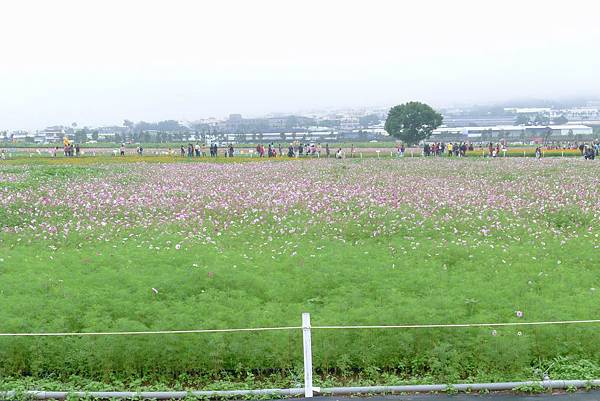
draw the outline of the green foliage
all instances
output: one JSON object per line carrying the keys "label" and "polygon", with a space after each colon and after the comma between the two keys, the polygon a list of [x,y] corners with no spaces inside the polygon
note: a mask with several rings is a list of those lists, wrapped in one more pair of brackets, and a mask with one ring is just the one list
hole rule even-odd
{"label": "green foliage", "polygon": [[559,228],[563,228],[573,226],[580,226],[578,227],[594,224],[594,217],[589,213],[587,213],[574,206],[567,206],[555,211],[547,211],[544,215],[544,219]]}
{"label": "green foliage", "polygon": [[457,389],[451,385],[449,385],[446,390],[446,394],[451,395],[455,395],[459,393],[458,389]]}
{"label": "green foliage", "polygon": [[[26,222],[28,217],[25,213],[21,212],[25,209],[25,204],[21,202],[17,202],[7,206],[0,207],[0,230],[4,228],[11,228],[19,226]],[[18,184],[15,184],[15,189],[18,189]]]}
{"label": "green foliage", "polygon": [[600,377],[600,365],[597,361],[593,361],[588,359],[580,359],[572,357],[566,357],[562,356],[554,359],[551,364],[549,370],[552,378],[564,380],[592,380]]}
{"label": "green foliage", "polygon": [[[493,221],[506,229],[492,237],[482,238],[478,226],[461,227],[451,220],[441,229],[435,229],[425,218],[416,231],[405,225],[392,227],[391,221],[412,211],[399,209],[382,219],[389,224],[381,235],[372,235],[382,222],[363,218],[332,224],[306,224],[312,215],[300,209],[288,225],[304,229],[271,238],[258,227],[247,226],[224,232],[216,244],[191,243],[178,251],[172,245],[182,240],[175,226],[136,228],[103,237],[97,231],[47,242],[32,234],[0,231],[0,332],[163,330],[298,325],[301,312],[312,312],[314,325],[487,322],[512,320],[516,309],[525,310],[525,317],[537,320],[586,319],[597,304],[599,253],[590,253],[589,215],[583,210],[566,206],[560,210],[521,215],[507,213],[482,215],[483,222]],[[313,331],[313,354],[318,379],[330,384],[335,379],[366,384],[401,383],[409,381],[455,383],[461,381],[531,378],[534,365],[557,379],[590,379],[600,377],[599,335],[597,326],[499,328],[494,336],[488,328],[409,330]],[[302,350],[300,330],[286,332],[234,333],[126,337],[0,338],[0,377],[75,377],[114,383],[128,377],[127,386],[140,387],[149,377],[179,388],[197,379],[220,388],[240,386],[239,378],[250,387],[262,376],[285,376],[289,387],[301,382]],[[102,166],[35,165],[29,167],[23,181],[34,187],[41,179],[60,183],[81,175],[95,176],[106,173]],[[20,226],[30,217],[26,204],[0,208],[0,221],[6,229]],[[338,179],[345,179],[348,167],[342,163],[331,170]],[[3,167],[5,173],[22,174],[21,166]],[[578,239],[563,242],[565,232],[574,233]],[[59,225],[66,218],[56,212],[53,223]],[[86,382],[90,390],[101,385]]]}
{"label": "green foliage", "polygon": [[367,127],[373,124],[377,124],[380,120],[379,116],[375,114],[368,114],[370,115],[363,116],[359,118],[359,122],[361,126],[366,127]]}
{"label": "green foliage", "polygon": [[521,113],[519,113],[516,118],[515,121],[515,125],[528,125],[531,123],[530,118],[527,114]]}
{"label": "green foliage", "polygon": [[513,391],[520,393],[535,394],[539,394],[544,392],[547,391],[543,386],[538,383],[535,383],[531,384],[526,384],[518,386],[513,389]]}
{"label": "green foliage", "polygon": [[550,124],[550,120],[548,116],[540,113],[537,113],[533,121],[535,125],[546,125]]}
{"label": "green foliage", "polygon": [[568,119],[563,115],[557,117],[553,120],[553,124],[563,125],[568,123]]}
{"label": "green foliage", "polygon": [[432,131],[441,125],[443,119],[442,115],[434,110],[426,104],[418,102],[409,102],[404,104],[396,106],[390,109],[385,125],[385,130],[391,135],[405,142],[410,145],[415,144],[430,137]]}
{"label": "green foliage", "polygon": [[[169,230],[133,233],[139,242],[161,246],[161,251],[138,248],[134,242],[117,240],[77,248],[76,241],[56,245],[56,250],[36,241],[19,244],[4,237],[0,247],[4,260],[0,265],[0,312],[2,331],[92,331],[236,327],[297,325],[301,311],[313,312],[314,324],[347,324],[487,321],[509,319],[517,305],[541,320],[577,317],[571,312],[585,310],[595,303],[588,287],[598,280],[592,262],[580,259],[580,246],[574,241],[561,246],[558,239],[544,236],[547,251],[535,264],[518,262],[536,252],[530,243],[509,242],[513,267],[502,266],[503,250],[447,244],[442,249],[437,246],[452,230],[440,234],[424,227],[417,238],[407,242],[403,234],[380,238],[369,237],[369,223],[363,220],[363,231],[349,224],[346,243],[321,236],[319,229],[275,240],[268,245],[277,250],[288,241],[300,245],[298,255],[277,255],[277,270],[259,258],[267,241],[250,227],[238,234],[247,241],[224,237],[229,248],[194,246],[182,253],[168,248]],[[141,337],[0,339],[0,374],[45,376],[51,372],[102,379],[115,372],[133,376],[164,375],[172,378],[183,374],[214,373],[243,369],[254,372],[285,371],[302,366],[301,332],[279,332]],[[548,359],[564,352],[596,358],[597,329],[573,327],[527,329],[522,337],[507,328],[494,338],[487,329],[412,331],[315,331],[313,337],[315,368],[348,377],[361,370],[365,381],[377,376],[378,369],[398,372],[403,378],[430,375],[443,382],[455,382],[483,371],[512,377],[527,369],[536,358]],[[575,374],[588,365],[581,361],[579,365],[555,367],[552,373]],[[559,259],[578,270],[574,276],[569,268],[548,270]],[[403,253],[410,243],[421,242],[418,252]],[[521,238],[525,233],[516,231],[509,234]],[[159,288],[159,295],[152,295],[151,287]],[[546,271],[549,277],[539,276],[540,270]],[[318,252],[318,260],[309,256]]]}

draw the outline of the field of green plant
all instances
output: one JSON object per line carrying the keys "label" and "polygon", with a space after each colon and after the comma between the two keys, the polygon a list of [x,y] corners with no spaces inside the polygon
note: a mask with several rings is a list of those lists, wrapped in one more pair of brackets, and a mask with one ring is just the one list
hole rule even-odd
{"label": "field of green plant", "polygon": [[[0,162],[0,333],[129,331],[286,326],[299,326],[301,312],[311,312],[313,325],[370,325],[503,322],[598,319],[600,300],[600,163],[571,159],[405,159],[246,161],[172,163],[167,160],[124,162],[120,158],[85,158],[76,159],[20,158]],[[555,362],[550,371],[554,378],[589,378],[600,375],[600,324],[576,325],[428,329],[314,330],[313,355],[319,381],[329,377],[362,378],[364,382],[458,381],[531,378]],[[184,381],[194,377],[213,378],[279,375],[295,382],[302,366],[302,332],[296,331],[103,337],[0,337],[0,378],[74,378],[119,382],[155,377]]]}

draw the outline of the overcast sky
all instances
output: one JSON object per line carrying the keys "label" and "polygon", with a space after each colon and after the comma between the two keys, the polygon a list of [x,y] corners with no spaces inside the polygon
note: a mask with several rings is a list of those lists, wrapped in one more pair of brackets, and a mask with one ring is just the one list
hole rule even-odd
{"label": "overcast sky", "polygon": [[0,129],[36,129],[52,124],[121,124],[123,119],[154,121],[164,119],[194,119],[238,113],[250,116],[327,107],[387,106],[409,100],[422,100],[440,106],[461,103],[478,103],[526,97],[553,98],[576,96],[600,97],[600,2],[595,0],[543,1],[526,0],[474,1],[285,0],[203,1],[54,0],[50,1],[6,0],[0,6]]}

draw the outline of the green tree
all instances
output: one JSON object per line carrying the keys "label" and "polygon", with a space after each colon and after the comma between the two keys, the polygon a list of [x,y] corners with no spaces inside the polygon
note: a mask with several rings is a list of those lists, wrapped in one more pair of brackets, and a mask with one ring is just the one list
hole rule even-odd
{"label": "green tree", "polygon": [[515,125],[529,125],[530,123],[530,118],[528,115],[521,113],[519,114],[518,114],[516,119],[515,121]]}
{"label": "green tree", "polygon": [[537,125],[547,125],[551,122],[550,121],[549,117],[540,113],[538,113],[535,118],[534,120],[534,124]]}
{"label": "green tree", "polygon": [[442,124],[443,116],[426,104],[418,102],[410,102],[390,108],[385,124],[385,130],[391,135],[405,142],[410,145],[415,144],[422,140],[427,139],[431,136],[432,131]]}
{"label": "green tree", "polygon": [[553,123],[559,125],[563,125],[568,123],[568,119],[563,115],[556,117],[553,121]]}
{"label": "green tree", "polygon": [[85,130],[77,130],[74,135],[76,144],[77,143],[83,143],[87,141],[87,130],[83,129]]}
{"label": "green tree", "polygon": [[98,140],[99,134],[98,136],[98,131],[96,130],[95,129],[92,133],[92,139],[96,141]]}
{"label": "green tree", "polygon": [[363,116],[359,118],[359,122],[362,127],[366,127],[379,123],[380,119],[378,115],[376,114],[368,114],[370,115]]}

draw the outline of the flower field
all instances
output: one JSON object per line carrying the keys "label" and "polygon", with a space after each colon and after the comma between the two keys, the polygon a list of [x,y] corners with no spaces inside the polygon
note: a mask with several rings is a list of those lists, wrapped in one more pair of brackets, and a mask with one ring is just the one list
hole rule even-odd
{"label": "flower field", "polygon": [[[85,159],[40,161],[20,159],[0,164],[0,333],[126,331],[285,326],[299,326],[301,312],[311,312],[314,325],[462,323],[598,319],[600,302],[600,164],[572,158],[434,159],[248,161],[221,163],[120,162]],[[375,330],[326,330],[313,332],[313,354],[318,372],[387,371],[404,378],[432,377],[438,380],[467,380],[474,377],[528,377],[534,369],[557,357],[600,363],[600,324],[490,328]],[[79,375],[85,377],[168,375],[174,376],[238,371],[271,372],[296,371],[302,362],[301,332],[264,332],[122,337],[0,337],[0,375]]]}

